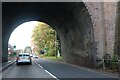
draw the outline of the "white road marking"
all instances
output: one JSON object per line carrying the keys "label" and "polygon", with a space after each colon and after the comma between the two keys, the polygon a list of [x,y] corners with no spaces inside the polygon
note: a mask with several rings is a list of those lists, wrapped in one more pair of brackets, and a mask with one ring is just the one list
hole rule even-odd
{"label": "white road marking", "polygon": [[39,64],[35,61],[34,61],[39,67],[44,69],[45,71],[46,72],[51,76],[57,80],[60,80],[58,78],[48,71],[46,70]]}
{"label": "white road marking", "polygon": [[41,65],[37,64],[39,67],[43,68]]}
{"label": "white road marking", "polygon": [[35,62],[40,68],[44,68],[42,66],[35,61]]}
{"label": "white road marking", "polygon": [[48,71],[46,70],[45,70],[47,73],[57,80],[58,80],[60,79],[56,79],[58,78],[56,77]]}

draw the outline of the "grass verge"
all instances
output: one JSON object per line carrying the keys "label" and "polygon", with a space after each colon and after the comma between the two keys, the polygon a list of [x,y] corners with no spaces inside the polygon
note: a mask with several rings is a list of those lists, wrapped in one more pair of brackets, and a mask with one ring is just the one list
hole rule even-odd
{"label": "grass verge", "polygon": [[45,56],[47,57],[43,57],[43,58],[56,61],[62,61],[62,58],[61,57],[49,56]]}

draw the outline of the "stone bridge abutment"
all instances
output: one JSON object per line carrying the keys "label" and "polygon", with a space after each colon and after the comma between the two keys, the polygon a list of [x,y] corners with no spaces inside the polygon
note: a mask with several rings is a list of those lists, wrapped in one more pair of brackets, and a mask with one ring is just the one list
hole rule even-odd
{"label": "stone bridge abutment", "polygon": [[59,36],[61,41],[62,57],[63,61],[73,64],[84,66],[93,67],[96,63],[96,59],[97,57],[101,58],[107,53],[111,55],[111,57],[114,53],[115,32],[116,20],[117,2],[112,3],[96,2],[67,2],[54,3],[56,2],[48,3],[50,2],[42,3],[16,3],[10,3],[4,2],[3,4],[2,2],[3,12],[2,10],[3,15],[2,19],[3,23],[2,34],[3,36],[2,41],[3,39],[2,48],[2,58],[3,62],[7,61],[7,50],[8,42],[10,35],[15,28],[19,25],[25,22],[32,21],[41,21],[47,23],[56,30]]}

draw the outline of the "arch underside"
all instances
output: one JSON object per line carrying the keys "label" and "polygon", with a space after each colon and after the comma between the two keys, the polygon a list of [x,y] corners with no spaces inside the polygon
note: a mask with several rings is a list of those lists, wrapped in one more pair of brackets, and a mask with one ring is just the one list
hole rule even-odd
{"label": "arch underside", "polygon": [[3,32],[2,32],[4,36],[3,37],[3,41],[4,41],[2,45],[3,47],[3,62],[6,61],[7,61],[7,48],[8,42],[10,35],[15,28],[19,25],[25,22],[32,21],[40,21],[44,22],[48,24],[56,30],[59,36],[61,41],[62,57],[63,61],[74,64],[85,66],[93,67],[93,66],[95,63],[95,58],[97,54],[96,50],[96,46],[94,40],[94,36],[93,27],[90,16],[86,7],[85,8],[85,4],[83,2],[77,3],[79,2],[69,3],[40,3],[36,2],[38,3],[3,3],[3,29],[2,27]]}

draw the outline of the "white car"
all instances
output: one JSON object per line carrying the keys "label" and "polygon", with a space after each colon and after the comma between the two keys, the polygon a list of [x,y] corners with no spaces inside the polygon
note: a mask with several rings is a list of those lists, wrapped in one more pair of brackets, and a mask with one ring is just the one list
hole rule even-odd
{"label": "white car", "polygon": [[38,59],[38,56],[36,55],[32,56],[37,59]]}
{"label": "white car", "polygon": [[21,63],[27,63],[32,64],[32,60],[29,53],[20,53],[17,55],[16,64],[19,65]]}

